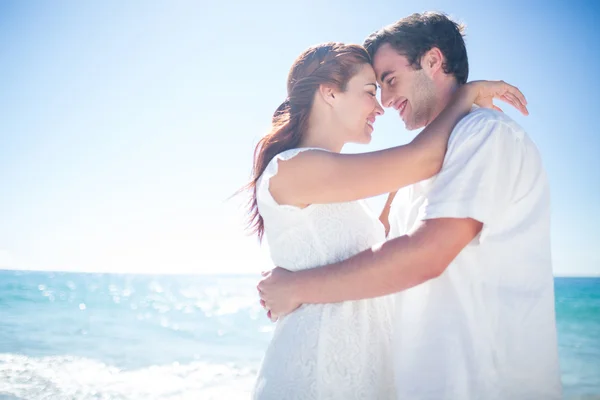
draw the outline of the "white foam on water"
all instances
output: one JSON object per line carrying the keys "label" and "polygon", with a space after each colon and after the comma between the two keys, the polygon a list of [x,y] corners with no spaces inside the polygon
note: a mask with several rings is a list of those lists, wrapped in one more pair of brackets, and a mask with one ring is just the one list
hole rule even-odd
{"label": "white foam on water", "polygon": [[255,366],[230,363],[224,364],[208,363],[199,361],[186,364],[175,363],[167,365],[152,366],[135,370],[123,370],[92,359],[68,356],[34,357],[3,353],[0,357],[0,393],[28,400],[54,399],[61,400],[98,399],[125,399],[129,400],[146,399],[190,399],[217,400],[228,399],[232,400],[249,398],[256,372]]}

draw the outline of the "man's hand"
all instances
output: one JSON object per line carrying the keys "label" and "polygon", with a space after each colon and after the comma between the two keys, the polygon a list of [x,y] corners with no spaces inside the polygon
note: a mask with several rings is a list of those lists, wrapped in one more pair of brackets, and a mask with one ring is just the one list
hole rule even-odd
{"label": "man's hand", "polygon": [[279,267],[270,271],[262,273],[263,279],[258,283],[257,287],[261,300],[261,304],[267,311],[267,315],[274,323],[279,318],[288,314],[298,308],[301,304],[297,299],[296,281],[294,278],[294,273]]}

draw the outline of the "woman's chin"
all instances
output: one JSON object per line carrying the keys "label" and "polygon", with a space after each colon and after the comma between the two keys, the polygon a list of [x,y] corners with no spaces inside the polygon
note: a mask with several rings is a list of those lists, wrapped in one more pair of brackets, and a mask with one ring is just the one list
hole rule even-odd
{"label": "woman's chin", "polygon": [[360,139],[362,139],[361,143],[364,144],[370,144],[372,140],[372,135],[373,131],[372,130],[368,132],[365,132],[364,136]]}
{"label": "woman's chin", "polygon": [[365,131],[361,134],[359,134],[355,135],[351,141],[349,141],[350,143],[357,144],[370,144],[372,140],[372,130],[368,130],[370,131]]}
{"label": "woman's chin", "polygon": [[367,137],[352,141],[352,143],[357,144],[366,145],[371,143],[372,138],[370,137]]}

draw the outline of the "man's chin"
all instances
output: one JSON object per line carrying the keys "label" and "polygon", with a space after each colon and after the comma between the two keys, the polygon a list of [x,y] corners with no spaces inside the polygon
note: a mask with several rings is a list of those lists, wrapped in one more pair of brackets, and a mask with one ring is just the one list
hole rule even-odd
{"label": "man's chin", "polygon": [[410,124],[406,123],[405,124],[405,129],[408,131],[413,131],[417,129],[419,129],[419,127],[416,127]]}
{"label": "man's chin", "polygon": [[405,128],[407,131],[411,131],[418,130],[423,128],[428,124],[417,124],[409,123],[405,122]]}

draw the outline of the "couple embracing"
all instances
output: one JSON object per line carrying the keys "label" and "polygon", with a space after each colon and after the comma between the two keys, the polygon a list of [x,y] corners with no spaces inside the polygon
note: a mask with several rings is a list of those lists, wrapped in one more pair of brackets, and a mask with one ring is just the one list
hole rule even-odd
{"label": "couple embracing", "polygon": [[[548,183],[538,150],[524,130],[492,103],[501,99],[527,116],[526,100],[517,88],[501,81],[467,81],[469,68],[462,27],[444,14],[428,12],[407,17],[368,36],[363,46],[329,42],[309,48],[296,59],[287,78],[287,98],[273,115],[271,131],[259,141],[255,153],[252,179],[249,184],[251,228],[261,239],[266,234],[274,266],[258,284],[261,303],[277,326],[259,371],[253,397],[262,400],[307,399],[430,399],[474,400],[497,399],[561,399],[550,250],[550,203]],[[424,128],[409,144],[378,151],[359,154],[340,154],[345,143],[370,143],[376,118],[384,113],[384,107],[397,114],[409,130]],[[390,193],[380,217],[373,215],[362,199]]]}

